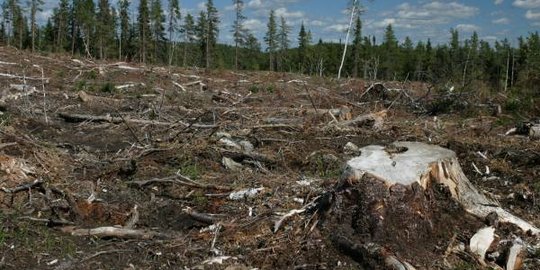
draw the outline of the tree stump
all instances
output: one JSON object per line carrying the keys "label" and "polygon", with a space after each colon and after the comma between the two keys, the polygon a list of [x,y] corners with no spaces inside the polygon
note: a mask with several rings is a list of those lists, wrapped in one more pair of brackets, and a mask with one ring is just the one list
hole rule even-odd
{"label": "tree stump", "polygon": [[424,268],[434,268],[432,258],[443,256],[453,237],[458,233],[472,234],[483,225],[483,221],[488,219],[495,223],[494,217],[500,222],[511,223],[523,230],[533,234],[540,234],[538,228],[502,209],[496,200],[490,198],[475,188],[462,171],[456,155],[453,151],[436,146],[415,142],[397,142],[386,147],[374,145],[361,148],[361,154],[347,162],[347,166],[341,180],[330,197],[330,205],[326,219],[321,228],[331,234],[335,245],[343,252],[351,256],[367,268],[414,269],[406,262],[411,262]]}

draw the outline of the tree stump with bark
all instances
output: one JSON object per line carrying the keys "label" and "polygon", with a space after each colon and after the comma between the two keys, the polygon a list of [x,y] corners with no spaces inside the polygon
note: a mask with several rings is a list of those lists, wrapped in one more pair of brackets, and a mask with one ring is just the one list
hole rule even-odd
{"label": "tree stump with bark", "polygon": [[422,269],[436,268],[433,259],[444,257],[456,234],[473,235],[475,231],[484,226],[483,221],[509,223],[526,232],[538,235],[540,231],[534,226],[501,208],[497,201],[475,188],[462,171],[455,152],[436,146],[415,142],[397,142],[386,147],[375,145],[362,148],[359,156],[348,161],[346,169],[334,191],[326,196],[327,205],[325,219],[321,228],[329,234],[334,244],[344,253],[350,256],[368,269],[414,269],[413,264]]}

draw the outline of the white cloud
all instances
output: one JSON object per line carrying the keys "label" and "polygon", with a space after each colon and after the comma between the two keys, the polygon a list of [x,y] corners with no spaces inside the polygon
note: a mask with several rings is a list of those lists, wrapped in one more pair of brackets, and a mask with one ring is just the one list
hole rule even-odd
{"label": "white cloud", "polygon": [[250,30],[256,32],[264,31],[265,27],[265,24],[261,21],[257,19],[249,19],[244,22],[244,26],[245,28]]}
{"label": "white cloud", "polygon": [[348,25],[346,24],[336,24],[329,26],[324,29],[325,31],[334,32],[343,32],[347,31],[348,27]]}
{"label": "white cloud", "polygon": [[513,3],[514,6],[521,8],[540,8],[540,0],[515,0]]}
{"label": "white cloud", "polygon": [[493,24],[501,24],[506,25],[510,23],[510,20],[508,18],[504,17],[502,18],[501,18],[493,20],[492,21]]}
{"label": "white cloud", "polygon": [[525,15],[526,18],[530,20],[540,20],[540,12],[533,12],[532,10],[528,10]]}
{"label": "white cloud", "polygon": [[263,4],[261,0],[251,0],[247,5],[249,8],[258,9],[264,6],[263,5]]}
{"label": "white cloud", "polygon": [[497,5],[499,5],[503,3],[505,1],[503,0],[494,0],[494,4]]}
{"label": "white cloud", "polygon": [[326,22],[319,20],[313,20],[308,23],[312,26],[320,27],[328,25],[327,24]]}
{"label": "white cloud", "polygon": [[480,27],[476,25],[472,24],[458,24],[456,27],[456,29],[462,32],[464,32],[471,33],[475,31],[479,31],[480,29]]}
{"label": "white cloud", "polygon": [[385,15],[383,20],[370,24],[366,24],[366,28],[371,28],[380,29],[385,27],[389,24],[392,24],[395,28],[412,29],[422,29],[431,28],[436,25],[448,24],[457,20],[469,18],[476,16],[480,11],[477,7],[465,5],[454,1],[449,2],[443,1],[421,1],[420,4],[416,4],[404,3],[397,6],[396,10]]}
{"label": "white cloud", "polygon": [[289,19],[293,19],[304,18],[305,16],[304,12],[300,11],[290,12],[287,10],[288,9],[283,7],[275,10],[275,13],[276,17],[283,17]]}

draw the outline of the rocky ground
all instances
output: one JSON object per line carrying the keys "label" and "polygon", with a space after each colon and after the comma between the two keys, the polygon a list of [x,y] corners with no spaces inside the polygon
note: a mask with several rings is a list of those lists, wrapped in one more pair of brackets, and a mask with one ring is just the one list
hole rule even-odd
{"label": "rocky ground", "polygon": [[[504,96],[493,94],[493,98],[456,95],[425,84],[406,82],[384,83],[312,77],[286,73],[211,71],[72,59],[65,55],[36,55],[0,47],[0,264],[0,268],[11,269],[356,269],[370,268],[341,246],[337,238],[357,239],[362,237],[346,229],[340,220],[313,209],[339,182],[346,161],[357,155],[357,148],[373,144],[386,145],[396,141],[417,141],[438,145],[455,151],[466,175],[474,185],[513,213],[540,227],[540,141],[524,136],[505,136],[506,131],[539,114],[539,105],[526,112],[508,111],[504,105],[498,113],[497,104],[505,104]],[[471,238],[485,222],[461,212],[467,222],[455,222],[451,215],[435,222],[448,224],[423,242],[395,242],[387,235],[370,239],[418,269],[487,269],[505,265],[494,255],[484,263],[466,248]],[[526,242],[523,269],[538,269],[540,263],[539,238],[504,224],[497,233],[507,242],[519,237]],[[448,99],[455,101],[447,112],[440,114]],[[459,205],[441,205],[459,214]]]}

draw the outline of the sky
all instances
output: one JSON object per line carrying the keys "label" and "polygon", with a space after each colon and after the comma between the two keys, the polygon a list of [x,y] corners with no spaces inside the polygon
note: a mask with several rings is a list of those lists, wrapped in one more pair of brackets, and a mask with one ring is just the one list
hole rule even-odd
{"label": "sky", "polygon": [[[481,39],[491,42],[508,38],[513,44],[517,43],[516,39],[521,35],[525,36],[540,29],[540,0],[466,0],[444,1],[412,0],[408,1],[398,0],[360,0],[364,10],[361,16],[363,23],[363,34],[376,37],[378,43],[382,42],[382,36],[387,25],[391,23],[400,42],[408,36],[415,42],[428,39],[437,44],[449,42],[450,34],[450,29],[458,29],[462,38],[471,36],[473,30],[477,32]],[[244,25],[262,41],[265,32],[270,10],[275,10],[277,16],[283,16],[292,28],[290,39],[294,45],[297,39],[299,28],[302,22],[312,32],[313,40],[334,41],[345,40],[349,17],[345,10],[348,0],[244,0],[244,12],[247,18]],[[231,0],[213,0],[219,11],[221,21],[219,42],[232,44],[231,26],[234,19],[234,7]],[[190,13],[195,16],[203,9],[206,1],[200,0],[180,0],[183,14]],[[57,5],[59,1],[45,0],[45,5],[42,13],[38,15],[41,21],[52,13],[52,9]],[[132,9],[136,10],[140,0],[130,0]],[[169,0],[162,0],[165,11]],[[113,6],[117,7],[117,0],[110,0]]]}

